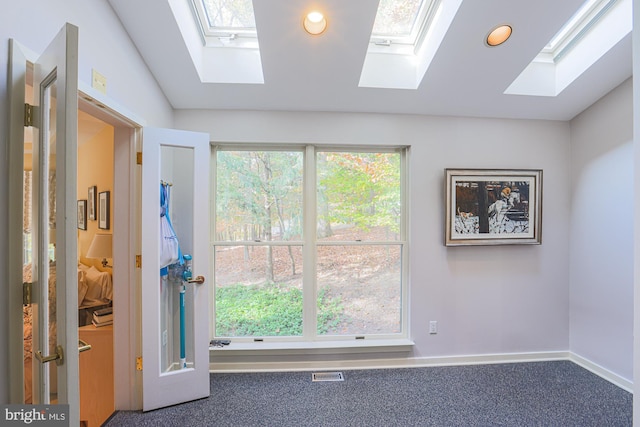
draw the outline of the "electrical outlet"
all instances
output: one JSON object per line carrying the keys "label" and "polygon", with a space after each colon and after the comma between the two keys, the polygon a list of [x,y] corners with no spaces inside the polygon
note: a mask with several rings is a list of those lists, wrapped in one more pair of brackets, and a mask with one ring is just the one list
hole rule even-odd
{"label": "electrical outlet", "polygon": [[429,334],[437,334],[437,321],[430,321],[429,324]]}

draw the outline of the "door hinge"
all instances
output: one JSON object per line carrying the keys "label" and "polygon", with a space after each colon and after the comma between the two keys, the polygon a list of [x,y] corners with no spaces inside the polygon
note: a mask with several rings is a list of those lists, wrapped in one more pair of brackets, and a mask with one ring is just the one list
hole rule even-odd
{"label": "door hinge", "polygon": [[138,371],[142,371],[142,366],[143,360],[142,362],[142,357],[137,357],[136,360],[136,370]]}
{"label": "door hinge", "polygon": [[25,102],[24,107],[24,125],[25,127],[29,127],[34,126],[34,106],[31,105]]}
{"label": "door hinge", "polygon": [[136,164],[138,165],[142,165],[142,152],[137,152],[136,155]]}
{"label": "door hinge", "polygon": [[135,258],[135,264],[136,268],[141,268],[141,255],[136,255]]}
{"label": "door hinge", "polygon": [[26,306],[31,305],[32,301],[32,283],[28,283],[27,282],[23,283],[23,306]]}

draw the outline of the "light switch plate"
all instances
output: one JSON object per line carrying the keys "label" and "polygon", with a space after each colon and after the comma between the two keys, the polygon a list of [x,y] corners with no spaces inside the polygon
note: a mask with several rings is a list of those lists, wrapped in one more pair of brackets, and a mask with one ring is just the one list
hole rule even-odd
{"label": "light switch plate", "polygon": [[98,72],[94,69],[92,69],[92,87],[103,94],[106,94],[107,88],[106,90],[107,81],[106,77]]}

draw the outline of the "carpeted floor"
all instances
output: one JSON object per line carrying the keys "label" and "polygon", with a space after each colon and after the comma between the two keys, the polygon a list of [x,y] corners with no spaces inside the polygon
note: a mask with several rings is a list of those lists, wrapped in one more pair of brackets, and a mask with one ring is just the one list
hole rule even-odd
{"label": "carpeted floor", "polygon": [[616,386],[569,361],[523,363],[467,366],[344,371],[345,382],[311,382],[311,372],[230,374],[211,374],[211,396],[206,399],[148,412],[118,412],[104,425],[109,427],[122,426],[248,426],[330,426],[334,427],[353,426],[560,426],[600,427],[632,425],[632,395]]}

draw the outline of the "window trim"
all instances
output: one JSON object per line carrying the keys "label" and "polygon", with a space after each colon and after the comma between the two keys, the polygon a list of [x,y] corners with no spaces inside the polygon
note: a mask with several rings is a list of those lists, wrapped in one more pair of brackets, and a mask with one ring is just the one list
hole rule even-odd
{"label": "window trim", "polygon": [[390,339],[378,338],[365,340],[330,340],[306,341],[285,341],[243,342],[234,339],[229,345],[221,347],[210,347],[211,351],[221,352],[224,356],[243,355],[287,355],[330,354],[341,354],[350,353],[354,354],[410,351],[416,343],[408,338],[394,338]]}
{"label": "window trim", "polygon": [[[381,349],[386,347],[390,351],[408,350],[414,345],[410,338],[409,311],[409,262],[410,258],[409,231],[409,161],[410,147],[405,145],[360,145],[338,144],[327,145],[271,144],[253,144],[249,143],[235,144],[211,144],[211,220],[214,225],[211,229],[210,242],[212,272],[215,272],[215,246],[301,246],[303,253],[303,284],[309,283],[313,285],[303,286],[303,333],[299,336],[223,337],[213,336],[215,332],[215,285],[211,293],[210,306],[210,320],[211,339],[230,339],[231,344],[222,348],[210,347],[212,351],[251,351],[262,350],[270,354],[291,351],[309,351],[322,354],[328,351],[334,353],[338,348],[347,352],[361,352],[367,348]],[[303,191],[303,240],[261,242],[249,241],[217,241],[215,237],[217,184],[216,179],[216,169],[217,151],[302,151],[304,156]],[[332,245],[393,245],[400,246],[402,259],[401,276],[401,332],[396,334],[378,334],[356,335],[318,335],[316,313],[317,290],[316,275],[316,247]],[[317,152],[400,153],[400,192],[402,211],[400,221],[400,239],[392,241],[333,241],[329,242],[317,241],[317,216],[316,201],[317,181],[316,156]]]}

